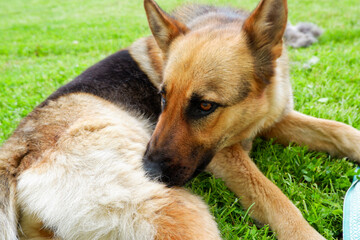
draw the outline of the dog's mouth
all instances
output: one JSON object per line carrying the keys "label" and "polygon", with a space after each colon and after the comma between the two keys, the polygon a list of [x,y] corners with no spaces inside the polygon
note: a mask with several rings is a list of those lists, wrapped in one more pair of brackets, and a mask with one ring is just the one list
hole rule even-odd
{"label": "dog's mouth", "polygon": [[152,157],[147,154],[146,153],[143,159],[143,167],[145,171],[147,176],[152,180],[157,181],[164,183],[169,187],[174,186],[182,186],[186,184],[186,183],[194,178],[203,171],[210,162],[214,154],[211,152],[203,155],[200,161],[200,165],[196,166],[197,165],[192,165],[188,166],[183,164],[173,164],[171,160],[167,159],[163,161],[158,161],[154,162]]}
{"label": "dog's mouth", "polygon": [[147,176],[152,180],[154,181],[158,181],[164,183],[169,187],[176,186],[182,186],[191,179],[192,179],[194,174],[195,174],[196,170],[192,173],[194,171],[186,167],[178,166],[174,166],[170,167],[165,165],[166,164],[159,164],[149,161],[144,157],[143,163],[143,167],[145,171]]}

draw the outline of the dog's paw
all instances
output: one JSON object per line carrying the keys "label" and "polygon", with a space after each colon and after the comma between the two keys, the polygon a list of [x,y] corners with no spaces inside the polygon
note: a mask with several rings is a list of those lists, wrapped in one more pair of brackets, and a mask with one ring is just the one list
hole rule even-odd
{"label": "dog's paw", "polygon": [[284,228],[283,231],[278,233],[278,239],[281,240],[290,240],[288,239],[295,240],[325,240],[325,238],[321,235],[313,228],[306,222],[301,223],[292,225],[292,227],[288,228]]}

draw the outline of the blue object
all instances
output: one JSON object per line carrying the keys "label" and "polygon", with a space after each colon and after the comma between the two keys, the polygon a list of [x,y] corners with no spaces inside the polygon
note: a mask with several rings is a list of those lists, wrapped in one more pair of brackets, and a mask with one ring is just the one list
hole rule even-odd
{"label": "blue object", "polygon": [[[343,240],[360,240],[360,181],[358,177],[354,175],[354,179],[352,184],[345,196],[344,204],[343,219]],[[356,171],[360,178],[360,168],[358,167]]]}

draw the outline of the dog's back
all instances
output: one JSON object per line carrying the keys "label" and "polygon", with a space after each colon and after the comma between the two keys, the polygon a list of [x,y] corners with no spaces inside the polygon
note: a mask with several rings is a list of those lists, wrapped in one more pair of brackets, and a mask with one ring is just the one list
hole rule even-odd
{"label": "dog's back", "polygon": [[[172,222],[176,222],[177,217],[171,218],[172,213],[181,210],[184,219],[203,219],[206,208],[197,198],[180,189],[168,189],[162,184],[149,181],[142,168],[142,158],[150,133],[149,122],[105,100],[86,93],[73,93],[49,102],[46,107],[37,109],[29,116],[23,129],[27,129],[30,136],[29,140],[40,146],[37,150],[33,149],[34,154],[31,159],[24,159],[18,168],[20,172],[17,178],[17,206],[21,212],[20,225],[22,229],[20,237],[24,239],[38,238],[85,239],[152,239],[171,230],[176,234],[178,230],[171,229]],[[210,219],[206,226],[211,230],[204,233],[204,239],[217,239],[216,225]],[[177,202],[183,201],[186,205],[184,208],[177,206]],[[49,140],[49,145],[44,145],[45,138]],[[33,121],[34,115],[42,121]],[[190,225],[188,232],[192,231]]]}
{"label": "dog's back", "polygon": [[[132,116],[127,112],[106,101],[89,94],[79,93],[73,93],[61,97],[54,101],[49,101],[46,106],[35,110],[27,119],[25,128],[29,129],[29,142],[36,144],[38,148],[32,150],[33,155],[28,162],[24,159],[18,168],[19,174],[17,178],[17,191],[18,195],[17,204],[21,212],[20,224],[23,233],[21,237],[25,239],[39,237],[38,225],[45,229],[49,229],[49,238],[53,234],[63,239],[147,239],[151,239],[155,233],[151,223],[145,218],[146,212],[141,216],[136,215],[147,196],[162,195],[165,190],[162,186],[150,183],[145,177],[141,168],[141,160],[143,151],[149,136],[147,122]],[[128,231],[120,231],[117,229],[125,229],[129,227]],[[38,117],[37,121],[33,121],[33,116]],[[130,226],[126,226],[129,221],[133,221]],[[144,232],[148,234],[147,238]]]}

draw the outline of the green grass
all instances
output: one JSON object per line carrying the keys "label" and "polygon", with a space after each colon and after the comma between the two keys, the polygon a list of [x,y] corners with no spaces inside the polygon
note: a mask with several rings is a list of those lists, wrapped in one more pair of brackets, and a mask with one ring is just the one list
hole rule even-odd
{"label": "green grass", "polygon": [[[75,0],[52,1],[44,0],[1,0],[0,5],[0,143],[6,140],[22,118],[61,85],[69,81],[88,67],[110,54],[131,44],[135,39],[149,34],[141,0]],[[313,116],[338,120],[360,129],[360,61],[358,56],[360,52],[360,6],[357,0],[316,0],[292,0],[289,4],[289,19],[294,23],[301,21],[311,21],[321,26],[325,31],[318,44],[305,49],[289,49],[290,55],[293,63],[291,69],[296,110]],[[309,152],[306,148],[295,146],[285,147],[256,139],[252,155],[254,160],[265,175],[279,186],[282,190],[302,212],[306,219],[322,234],[328,239],[341,239],[343,198],[354,172],[355,165],[343,159],[330,158],[326,153]],[[203,173],[188,185],[193,191],[203,196],[215,216],[224,239],[276,239],[267,226],[258,229],[233,194],[228,191],[221,181]],[[180,4],[181,0],[158,0],[163,9],[169,10]],[[201,0],[204,2],[225,5],[240,6],[237,0]],[[317,56],[321,60],[309,70],[301,67],[313,56]],[[256,5],[257,0],[242,0],[241,6],[250,9]],[[319,99],[327,98],[325,102]]]}

